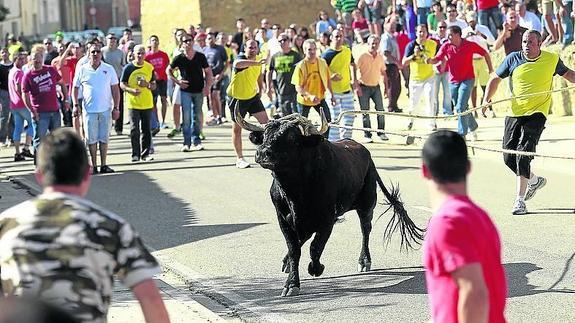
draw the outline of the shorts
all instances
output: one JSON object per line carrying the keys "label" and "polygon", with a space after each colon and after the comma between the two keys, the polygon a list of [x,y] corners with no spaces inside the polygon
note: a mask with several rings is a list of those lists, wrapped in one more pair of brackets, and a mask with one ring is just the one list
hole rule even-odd
{"label": "shorts", "polygon": [[106,112],[92,113],[84,113],[84,122],[86,137],[87,144],[91,145],[99,142],[107,144],[109,140],[109,136],[111,124],[111,111],[104,111]]}
{"label": "shorts", "polygon": [[475,76],[475,82],[476,86],[482,86],[482,87],[486,86],[489,79],[489,73],[487,63],[486,63],[484,58],[481,58],[477,59],[473,59],[473,64]]}
{"label": "shorts", "polygon": [[154,96],[166,97],[167,95],[167,80],[156,80],[156,88],[154,91]]}
{"label": "shorts", "polygon": [[[502,149],[514,150],[526,152],[535,152],[538,142],[545,127],[546,117],[541,113],[535,113],[531,115],[515,117],[506,117],[505,122],[504,135],[502,145]],[[503,155],[505,163],[515,174],[528,178],[530,177],[530,163],[533,157],[529,156],[520,156],[504,153]]]}
{"label": "shorts", "polygon": [[213,83],[211,87],[210,92],[219,91],[221,90],[222,86],[223,77],[218,81]]}
{"label": "shorts", "polygon": [[172,104],[182,105],[181,104],[181,93],[180,95],[181,90],[179,86],[177,85],[175,85],[174,90],[172,96]]}
{"label": "shorts", "polygon": [[235,112],[236,104],[240,110],[241,117],[245,117],[248,112],[251,116],[259,112],[265,111],[265,108],[262,102],[259,94],[256,94],[253,98],[245,100],[241,100],[234,98],[230,98],[229,107],[232,119],[235,123]]}
{"label": "shorts", "polygon": [[374,8],[370,5],[364,4],[363,15],[367,22],[372,24],[381,23],[381,2],[376,2],[378,3],[376,8]]}

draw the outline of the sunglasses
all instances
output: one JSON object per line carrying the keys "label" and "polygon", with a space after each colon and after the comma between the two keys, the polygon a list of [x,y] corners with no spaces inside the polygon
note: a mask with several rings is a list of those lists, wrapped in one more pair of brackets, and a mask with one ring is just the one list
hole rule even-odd
{"label": "sunglasses", "polygon": [[188,39],[181,41],[184,43],[188,43],[192,42],[192,39]]}
{"label": "sunglasses", "polygon": [[93,54],[97,54],[101,53],[101,50],[91,50],[90,53]]}
{"label": "sunglasses", "polygon": [[448,27],[444,26],[440,26],[437,28],[441,29],[445,29]]}
{"label": "sunglasses", "polygon": [[280,39],[279,42],[286,42],[289,40],[285,38],[282,39]]}
{"label": "sunglasses", "polygon": [[53,44],[49,42],[45,42],[47,43],[44,43],[44,45],[51,45]]}

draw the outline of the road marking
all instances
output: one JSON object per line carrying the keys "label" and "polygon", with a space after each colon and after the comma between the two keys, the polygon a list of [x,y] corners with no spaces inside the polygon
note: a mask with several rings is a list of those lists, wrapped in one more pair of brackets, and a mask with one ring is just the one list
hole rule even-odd
{"label": "road marking", "polygon": [[[256,315],[259,320],[270,322],[285,323],[291,322],[275,313],[273,313],[251,301],[246,299],[235,293],[227,290],[226,286],[215,283],[208,278],[186,266],[176,261],[167,255],[162,254],[159,250],[152,253],[165,269],[182,279],[186,285],[200,285],[201,293],[213,299],[214,293],[228,300],[234,304],[221,304],[235,312],[248,312],[252,315]],[[225,301],[214,299],[219,303],[226,303]]]}

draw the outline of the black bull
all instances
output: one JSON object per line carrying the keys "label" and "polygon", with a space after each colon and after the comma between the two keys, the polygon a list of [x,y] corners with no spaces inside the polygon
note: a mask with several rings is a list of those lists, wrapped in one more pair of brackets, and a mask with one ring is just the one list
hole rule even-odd
{"label": "black bull", "polygon": [[360,271],[370,271],[371,259],[369,248],[369,237],[372,227],[373,211],[377,202],[377,184],[381,188],[388,202],[389,208],[393,208],[393,215],[384,232],[384,239],[389,241],[391,234],[399,227],[401,235],[401,246],[407,248],[420,243],[423,238],[424,230],[417,227],[407,214],[400,199],[399,190],[392,187],[391,192],[387,190],[376,169],[369,151],[362,145],[350,139],[333,142],[326,141],[322,135],[327,129],[327,122],[322,112],[322,126],[319,131],[305,118],[296,113],[267,123],[264,128],[245,121],[236,107],[235,112],[236,122],[250,132],[250,140],[257,145],[256,160],[262,167],[272,171],[273,181],[270,191],[272,200],[275,206],[280,227],[287,244],[288,252],[283,261],[282,271],[289,273],[282,292],[282,296],[290,296],[300,294],[299,264],[301,253],[301,246],[315,234],[310,246],[311,261],[308,267],[309,275],[320,276],[324,270],[324,265],[320,263],[320,257],[329,238],[337,217],[351,210],[356,210],[359,216],[363,238],[358,267]]}

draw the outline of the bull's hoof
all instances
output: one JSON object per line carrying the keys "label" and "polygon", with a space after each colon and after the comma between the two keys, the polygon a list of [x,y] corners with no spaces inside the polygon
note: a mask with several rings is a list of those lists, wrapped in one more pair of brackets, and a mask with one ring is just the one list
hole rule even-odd
{"label": "bull's hoof", "polygon": [[282,297],[296,296],[299,295],[300,291],[300,288],[298,287],[284,287],[284,288],[281,294]]}
{"label": "bull's hoof", "polygon": [[325,268],[326,267],[322,264],[317,265],[319,266],[314,266],[314,262],[310,262],[308,266],[308,273],[312,276],[317,277],[321,276]]}
{"label": "bull's hoof", "polygon": [[290,271],[289,268],[289,264],[288,264],[284,262],[282,265],[282,272],[287,273],[291,272]]}
{"label": "bull's hoof", "polygon": [[371,262],[369,262],[362,264],[363,263],[358,264],[358,272],[369,272],[371,269]]}

